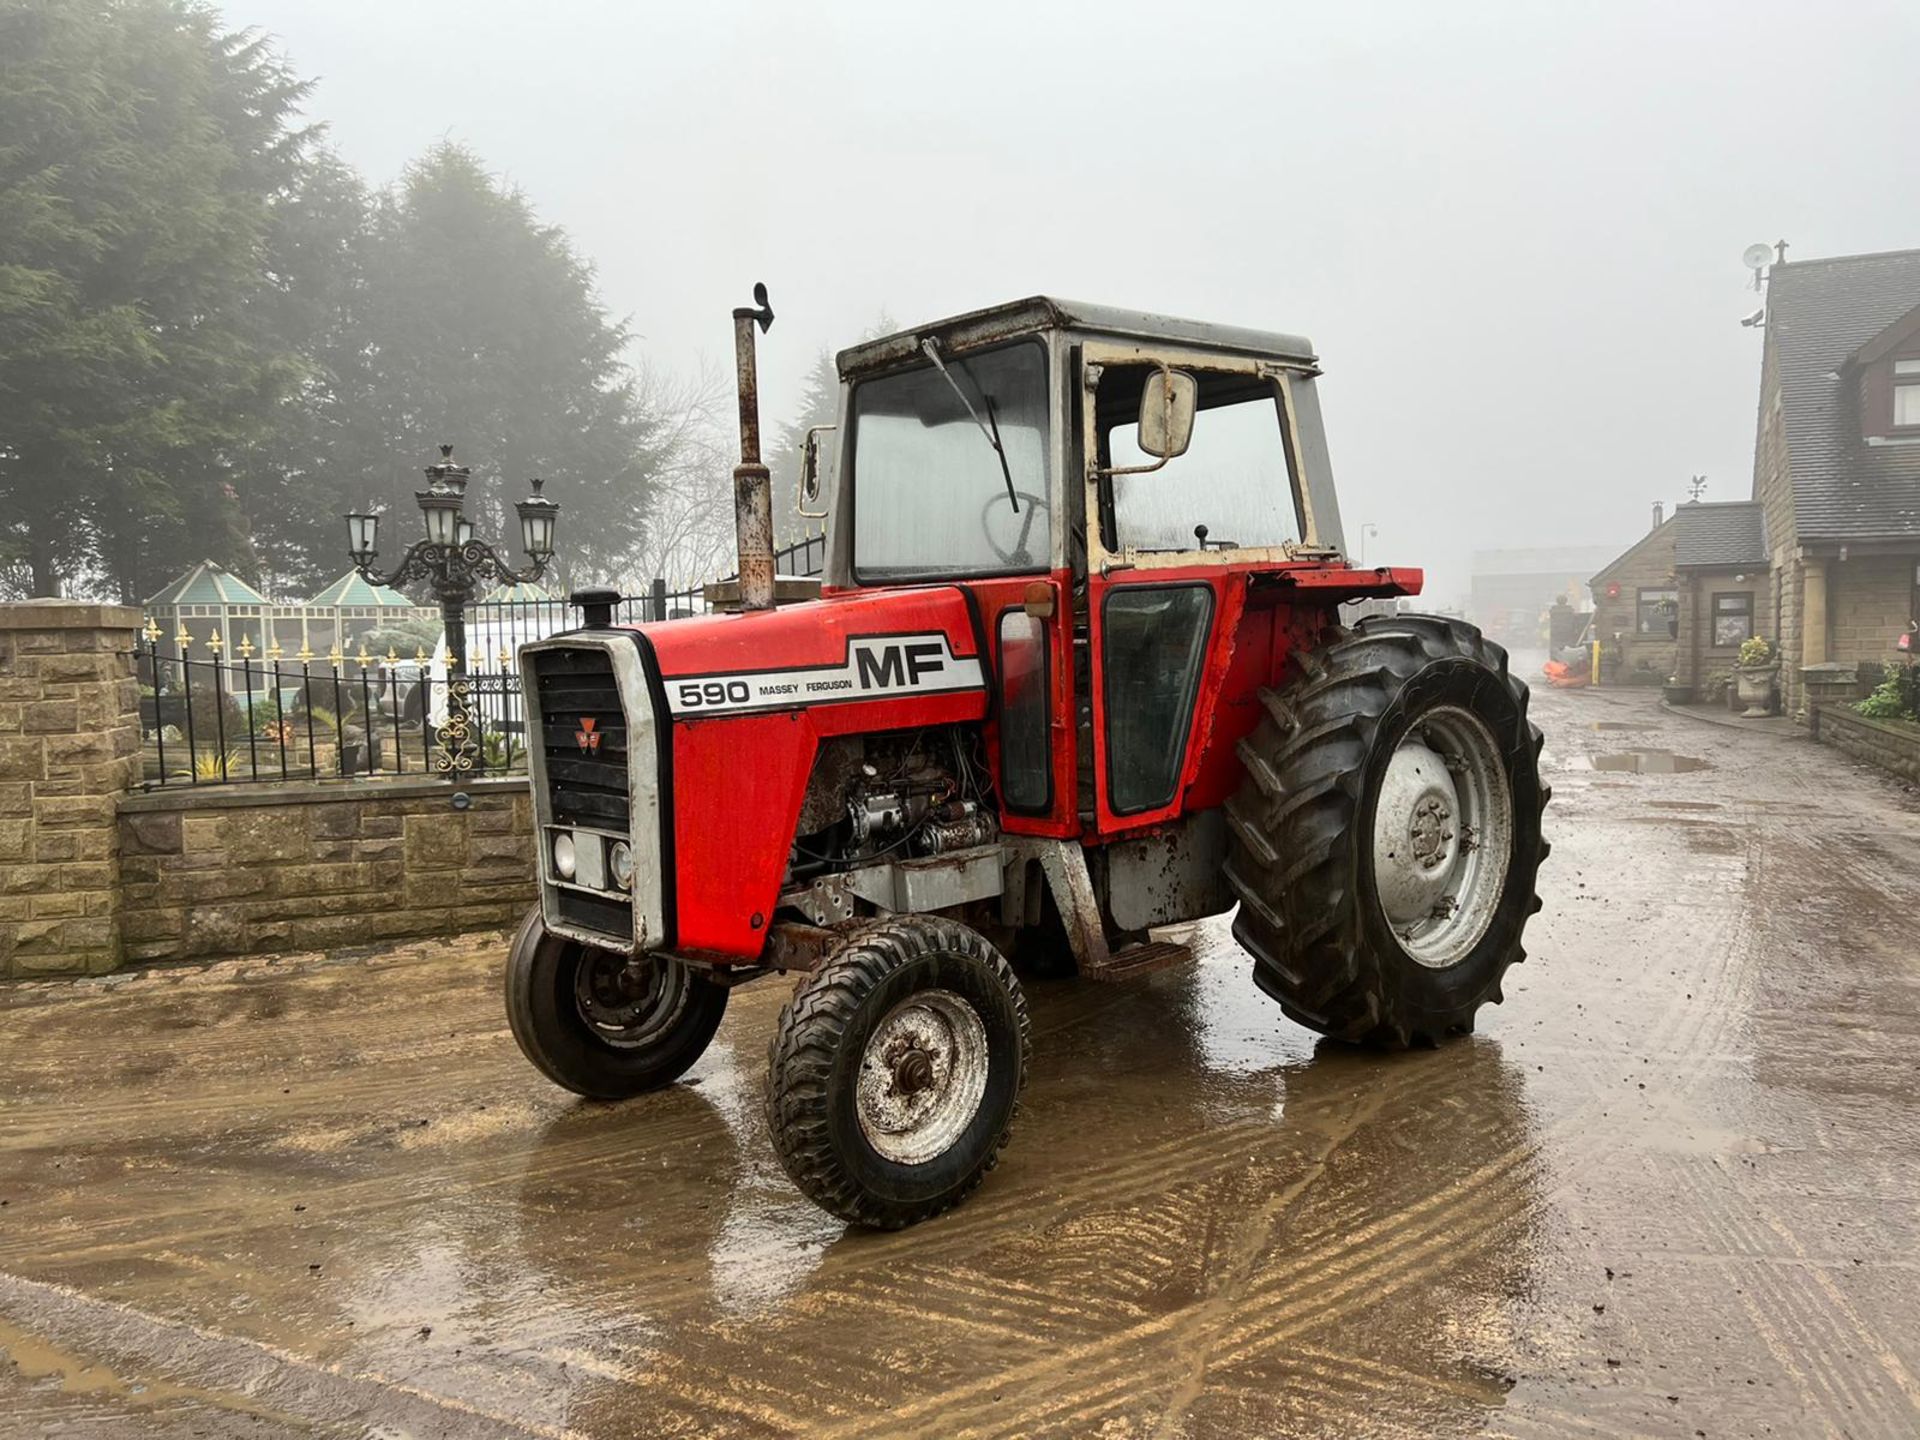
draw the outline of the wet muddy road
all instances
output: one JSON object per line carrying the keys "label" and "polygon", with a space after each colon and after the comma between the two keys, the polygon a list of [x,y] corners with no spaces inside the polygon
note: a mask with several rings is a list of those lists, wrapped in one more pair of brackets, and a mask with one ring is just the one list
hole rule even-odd
{"label": "wet muddy road", "polygon": [[400,949],[370,959],[251,962],[0,994],[0,1434],[110,1436],[835,1436],[1912,1435],[1920,1432],[1920,964],[1920,800],[1806,741],[1740,733],[1661,713],[1646,694],[1540,696],[1556,799],[1533,954],[1475,1036],[1437,1051],[1382,1058],[1315,1043],[1254,991],[1222,924],[1201,931],[1199,962],[1118,988],[1034,984],[1036,1068],[1023,1121],[1002,1167],[964,1210],[904,1235],[849,1233],[796,1198],[773,1161],[757,1111],[765,1044],[783,987],[746,989],[690,1084],[616,1108],[580,1105],[541,1081],[513,1050],[496,993],[500,939]]}

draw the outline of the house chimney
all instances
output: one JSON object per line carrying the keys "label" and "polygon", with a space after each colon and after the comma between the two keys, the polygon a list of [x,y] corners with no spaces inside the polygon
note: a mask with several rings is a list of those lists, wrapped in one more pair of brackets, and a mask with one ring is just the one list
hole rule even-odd
{"label": "house chimney", "polygon": [[1652,505],[1652,527],[1655,531],[1662,525],[1664,517],[1664,508],[1662,502],[1656,501]]}

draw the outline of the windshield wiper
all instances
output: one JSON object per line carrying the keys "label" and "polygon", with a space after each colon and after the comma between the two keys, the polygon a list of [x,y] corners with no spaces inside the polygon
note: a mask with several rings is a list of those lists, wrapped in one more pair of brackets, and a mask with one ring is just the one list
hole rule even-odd
{"label": "windshield wiper", "polygon": [[[1007,456],[999,434],[992,400],[982,392],[982,398],[986,411],[986,420],[982,418],[965,391],[950,373],[939,352],[937,341],[930,337],[922,341],[921,348],[966,409],[998,457],[1013,514],[1018,514],[1018,502]],[[956,361],[972,383],[973,378],[970,372],[964,370],[964,362]]]}

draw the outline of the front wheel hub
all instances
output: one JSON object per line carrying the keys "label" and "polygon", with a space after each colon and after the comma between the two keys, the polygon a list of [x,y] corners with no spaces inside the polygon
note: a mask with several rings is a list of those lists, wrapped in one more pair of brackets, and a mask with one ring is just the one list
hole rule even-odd
{"label": "front wheel hub", "polygon": [[575,973],[574,1003],[581,1018],[601,1040],[620,1049],[648,1044],[662,1029],[671,1024],[685,1004],[689,979],[683,967],[655,956],[630,958],[610,951],[588,950],[582,957]]}
{"label": "front wheel hub", "polygon": [[920,1164],[937,1157],[957,1142],[977,1115],[987,1086],[989,1058],[986,1030],[974,1008],[958,994],[940,988],[915,993],[889,1011],[874,1029],[863,1051],[855,1098],[856,1115],[865,1140],[881,1157],[902,1165]]}

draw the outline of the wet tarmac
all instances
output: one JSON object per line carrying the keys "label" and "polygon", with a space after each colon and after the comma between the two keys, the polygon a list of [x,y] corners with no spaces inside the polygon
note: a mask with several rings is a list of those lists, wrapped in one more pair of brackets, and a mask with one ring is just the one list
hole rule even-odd
{"label": "wet tarmac", "polygon": [[[689,1084],[615,1108],[580,1104],[543,1082],[513,1050],[496,993],[502,938],[0,989],[0,1435],[117,1437],[918,1436],[1912,1436],[1920,1431],[1920,968],[1912,936],[1920,894],[1920,800],[1822,748],[1664,714],[1648,693],[1542,694],[1555,849],[1525,964],[1473,1038],[1392,1058],[1316,1043],[1255,992],[1222,923],[1202,928],[1197,962],[1122,986],[1032,984],[1036,1072],[1005,1163],[961,1211],[902,1235],[851,1234],[794,1195],[768,1149],[757,1101],[779,982],[744,990]],[[1693,757],[1707,768],[1662,773],[1593,765],[1628,749]]]}

